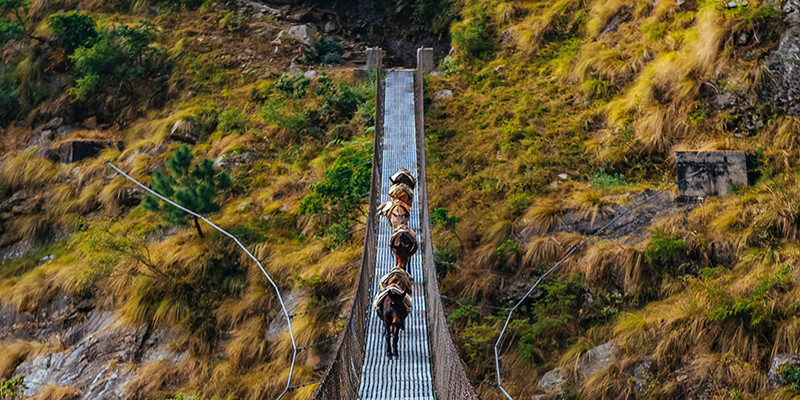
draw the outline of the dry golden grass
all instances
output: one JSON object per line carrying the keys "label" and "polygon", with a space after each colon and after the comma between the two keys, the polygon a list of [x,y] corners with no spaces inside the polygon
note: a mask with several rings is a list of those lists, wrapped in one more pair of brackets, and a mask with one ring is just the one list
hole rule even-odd
{"label": "dry golden grass", "polygon": [[33,400],[76,400],[81,398],[83,394],[80,390],[70,386],[65,386],[47,385],[41,393],[31,398]]}

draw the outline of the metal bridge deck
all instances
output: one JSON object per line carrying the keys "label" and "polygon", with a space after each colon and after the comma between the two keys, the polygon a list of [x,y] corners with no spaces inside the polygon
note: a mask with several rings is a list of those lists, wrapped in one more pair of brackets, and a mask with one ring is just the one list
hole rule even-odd
{"label": "metal bridge deck", "polygon": [[[413,287],[413,309],[406,321],[406,328],[401,334],[399,344],[400,359],[393,361],[387,360],[385,354],[384,327],[372,307],[367,311],[366,351],[358,397],[363,400],[391,399],[396,400],[435,400],[433,387],[426,315],[421,257],[423,252],[419,251],[412,257],[409,270],[415,281]],[[390,186],[389,177],[403,166],[418,177],[415,124],[413,71],[389,71],[385,83],[385,97],[384,136],[382,146],[382,163],[381,202],[389,200],[388,193]],[[393,267],[395,262],[389,247],[391,228],[385,218],[380,218],[378,231],[377,262],[370,289],[370,300],[378,293],[379,279]],[[419,219],[419,197],[415,196],[408,225],[421,239]]]}

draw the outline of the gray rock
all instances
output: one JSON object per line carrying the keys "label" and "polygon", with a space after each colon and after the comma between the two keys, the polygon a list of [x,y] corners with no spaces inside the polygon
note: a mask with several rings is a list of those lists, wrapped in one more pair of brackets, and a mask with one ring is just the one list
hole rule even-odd
{"label": "gray rock", "polygon": [[191,144],[195,144],[199,138],[199,133],[197,128],[192,121],[185,119],[181,119],[176,121],[171,130],[169,135],[170,139]]}
{"label": "gray rock", "polygon": [[440,102],[453,96],[453,92],[451,90],[447,89],[443,89],[438,91],[434,94],[433,101],[436,102]]}
{"label": "gray rock", "polygon": [[301,72],[301,70],[298,63],[297,63],[296,59],[293,58],[290,63],[289,67],[287,69],[287,73],[293,74]]}
{"label": "gray rock", "polygon": [[783,7],[784,19],[786,27],[780,39],[778,48],[767,57],[765,64],[772,76],[768,79],[764,79],[761,85],[756,89],[761,100],[768,101],[788,114],[795,116],[800,116],[800,72],[800,32],[800,0],[787,0]]}
{"label": "gray rock", "polygon": [[800,354],[781,353],[773,357],[767,377],[767,385],[769,390],[774,390],[781,386],[786,384],[779,375],[780,369],[785,365],[800,365]]}
{"label": "gray rock", "polygon": [[539,381],[538,386],[542,389],[546,391],[553,391],[559,389],[562,383],[564,383],[566,378],[564,373],[561,368],[556,368],[545,373]]}
{"label": "gray rock", "polygon": [[304,72],[304,77],[308,78],[309,79],[314,79],[316,76],[316,72],[312,70],[311,70]]}
{"label": "gray rock", "polygon": [[609,341],[592,349],[583,354],[579,359],[577,367],[579,372],[583,375],[588,377],[597,372],[603,371],[609,368],[616,361],[613,355],[614,347]]}
{"label": "gray rock", "polygon": [[711,98],[710,103],[713,109],[717,110],[721,110],[729,108],[735,105],[737,100],[736,94],[728,93],[721,93],[715,95]]}
{"label": "gray rock", "polygon": [[653,357],[649,355],[645,355],[633,365],[632,378],[628,381],[632,381],[634,388],[638,393],[642,394],[646,392],[650,384],[650,380],[652,379],[652,369],[654,361]]}
{"label": "gray rock", "polygon": [[104,149],[116,145],[113,141],[93,139],[76,139],[63,142],[56,146],[46,149],[42,152],[42,156],[56,162],[67,163],[67,164],[80,161],[89,158],[97,157]]}
{"label": "gray rock", "polygon": [[294,38],[304,44],[309,45],[313,44],[314,35],[313,30],[310,26],[306,25],[294,25],[289,28],[288,35]]}
{"label": "gray rock", "polygon": [[[273,341],[278,339],[288,331],[288,324],[283,312],[279,312],[270,322],[265,338],[270,341]],[[282,295],[287,312],[291,315],[295,313],[302,299],[306,292],[303,288],[289,293],[282,293]]]}
{"label": "gray rock", "polygon": [[617,31],[619,27],[619,25],[629,20],[632,14],[632,7],[628,6],[624,6],[618,10],[610,20],[601,34],[602,35]]}
{"label": "gray rock", "polygon": [[258,160],[258,156],[254,152],[250,151],[246,151],[242,153],[237,155],[225,154],[217,158],[214,163],[214,166],[218,168],[232,168],[241,165],[254,162],[254,161]]}
{"label": "gray rock", "polygon": [[324,24],[323,29],[323,30],[326,34],[330,34],[334,32],[338,29],[338,25],[333,21],[329,21]]}
{"label": "gray rock", "polygon": [[557,394],[553,393],[547,393],[549,394],[544,394],[534,395],[531,400],[555,400],[558,398]]}

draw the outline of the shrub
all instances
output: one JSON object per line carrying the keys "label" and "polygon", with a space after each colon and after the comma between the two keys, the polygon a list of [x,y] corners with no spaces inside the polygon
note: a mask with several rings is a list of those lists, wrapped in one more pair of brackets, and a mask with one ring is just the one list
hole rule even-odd
{"label": "shrub", "polygon": [[96,23],[90,16],[73,10],[67,13],[56,13],[49,16],[47,24],[52,30],[54,35],[59,41],[66,51],[71,52],[80,47],[84,47],[88,45],[97,38]]}
{"label": "shrub", "polygon": [[436,35],[441,35],[447,32],[455,17],[451,9],[450,2],[445,0],[415,0],[412,6],[412,21],[422,29]]}
{"label": "shrub", "polygon": [[9,70],[0,68],[0,126],[6,126],[16,115],[19,109],[19,103],[16,89],[17,85]]}
{"label": "shrub", "polygon": [[311,193],[303,198],[300,204],[300,213],[305,214],[326,214],[336,220],[353,219],[358,213],[368,193],[370,184],[371,174],[370,162],[371,158],[371,145],[365,145],[358,147],[351,145],[340,150],[337,158],[326,171],[323,180],[311,185]]}
{"label": "shrub", "polygon": [[[0,45],[4,44],[10,40],[20,39],[23,35],[27,21],[23,16],[27,14],[30,2],[22,0],[0,0]],[[14,20],[8,19],[8,15],[15,16]]]}
{"label": "shrub", "polygon": [[591,179],[591,183],[592,187],[600,189],[609,189],[618,186],[626,184],[625,177],[619,173],[607,172],[607,169],[603,167],[600,167],[595,175]]}
{"label": "shrub", "polygon": [[[221,206],[213,200],[219,191],[226,189],[230,186],[230,178],[227,173],[215,171],[212,160],[205,159],[196,164],[192,164],[193,156],[188,146],[182,144],[167,161],[165,172],[158,170],[153,173],[153,189],[166,197],[170,198],[180,205],[200,214],[211,213],[219,211]],[[151,195],[146,195],[143,200],[143,208],[164,214],[164,221],[175,225],[186,226],[189,214]],[[202,237],[204,237],[197,218],[192,216],[197,233]]]}
{"label": "shrub", "polygon": [[246,115],[241,111],[235,108],[232,108],[225,111],[219,115],[219,128],[224,134],[239,133],[244,132],[246,125]]}
{"label": "shrub", "polygon": [[156,66],[154,58],[160,51],[155,47],[150,45],[150,41],[154,38],[157,30],[151,22],[141,21],[139,27],[131,27],[123,25],[113,29],[101,31],[96,41],[89,47],[78,47],[70,57],[79,76],[74,87],[69,89],[69,93],[76,99],[83,100],[107,83],[127,82],[149,75]]}
{"label": "shrub", "polygon": [[245,8],[240,8],[235,14],[234,11],[230,11],[223,16],[220,20],[220,27],[227,29],[229,31],[235,31],[240,29],[243,21],[244,17]]}
{"label": "shrub", "polygon": [[316,42],[315,41],[313,50],[316,55],[316,60],[323,65],[334,65],[340,63],[343,52],[342,46],[334,39],[330,37],[324,37]]}
{"label": "shrub", "polygon": [[792,390],[796,391],[800,391],[800,365],[790,364],[785,364],[779,368],[779,376],[785,383],[789,385]]}
{"label": "shrub", "polygon": [[450,32],[454,46],[464,53],[467,59],[486,60],[494,51],[494,43],[492,37],[493,35],[488,24],[488,18],[480,8],[472,7],[465,11],[465,19],[452,25]]}
{"label": "shrub", "polygon": [[15,379],[11,379],[3,381],[0,381],[0,399],[5,400],[9,400],[24,399],[24,391],[22,386],[24,381],[24,375]]}

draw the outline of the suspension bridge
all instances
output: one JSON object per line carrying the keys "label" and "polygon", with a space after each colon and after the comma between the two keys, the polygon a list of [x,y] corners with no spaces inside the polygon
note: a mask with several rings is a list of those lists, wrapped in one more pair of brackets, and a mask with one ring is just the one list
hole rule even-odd
{"label": "suspension bridge", "polygon": [[[373,147],[372,171],[367,229],[352,306],[334,354],[334,358],[314,394],[313,399],[350,400],[404,399],[413,400],[479,399],[472,387],[450,336],[439,293],[434,263],[427,200],[424,139],[422,77],[427,49],[419,49],[417,70],[393,70],[383,74],[381,49],[370,49],[367,58],[368,66],[376,72],[376,126]],[[395,265],[389,247],[390,226],[387,221],[376,219],[377,204],[388,199],[389,177],[403,166],[419,178],[408,226],[417,233],[421,249],[412,258],[410,272],[415,280],[413,288],[413,310],[406,321],[406,329],[401,334],[399,360],[388,360],[384,355],[383,326],[371,306],[373,296],[378,293],[379,279]]]}

